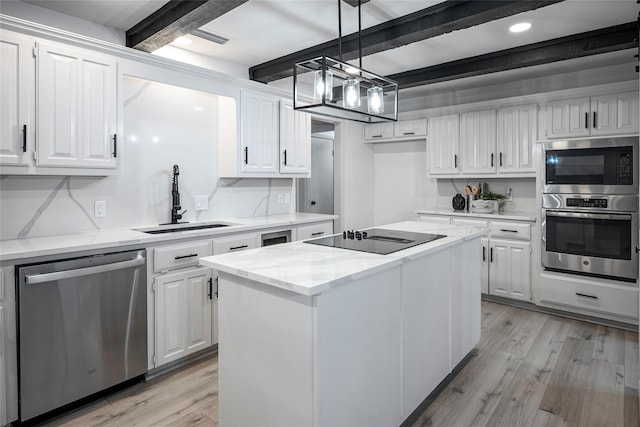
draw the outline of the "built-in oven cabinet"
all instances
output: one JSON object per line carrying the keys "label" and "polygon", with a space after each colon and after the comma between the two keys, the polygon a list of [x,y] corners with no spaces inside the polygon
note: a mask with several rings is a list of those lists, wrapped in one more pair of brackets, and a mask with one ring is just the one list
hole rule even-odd
{"label": "built-in oven cabinet", "polygon": [[192,241],[165,245],[148,250],[148,270],[150,278],[151,292],[149,296],[148,318],[149,354],[149,369],[156,368],[185,357],[212,345],[213,341],[213,328],[212,322],[214,298],[214,287],[211,269],[199,266],[199,258],[212,255],[212,244],[210,239],[202,239]]}
{"label": "built-in oven cabinet", "polygon": [[581,276],[551,272],[542,272],[539,284],[539,304],[559,309],[576,312],[587,315],[602,317],[629,323],[638,324],[638,287],[634,284],[625,284],[604,279],[597,279]]}
{"label": "built-in oven cabinet", "polygon": [[73,175],[102,176],[117,174],[118,160],[118,106],[119,98],[117,61],[114,57],[79,48],[29,37],[4,30],[0,36],[3,62],[0,77],[0,86],[3,94],[0,111],[1,130],[0,161],[0,173],[5,174]]}
{"label": "built-in oven cabinet", "polygon": [[547,108],[546,138],[550,139],[627,134],[639,134],[639,113],[638,104],[639,96],[637,91],[589,97],[585,97],[549,102]]}
{"label": "built-in oven cabinet", "polygon": [[333,221],[326,221],[317,223],[302,225],[298,226],[296,232],[296,240],[304,240],[328,236],[333,234]]}

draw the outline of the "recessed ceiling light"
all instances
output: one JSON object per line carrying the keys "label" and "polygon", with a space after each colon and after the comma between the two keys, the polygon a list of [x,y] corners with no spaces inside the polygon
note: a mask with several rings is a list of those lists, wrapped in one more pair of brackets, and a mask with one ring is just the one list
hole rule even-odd
{"label": "recessed ceiling light", "polygon": [[180,45],[188,45],[192,43],[192,40],[187,37],[183,36],[180,36],[175,39],[174,39],[173,43]]}
{"label": "recessed ceiling light", "polygon": [[530,29],[532,25],[530,24],[532,23],[525,22],[521,22],[523,23],[518,23],[513,25],[509,27],[509,31],[512,32],[516,33],[525,31]]}

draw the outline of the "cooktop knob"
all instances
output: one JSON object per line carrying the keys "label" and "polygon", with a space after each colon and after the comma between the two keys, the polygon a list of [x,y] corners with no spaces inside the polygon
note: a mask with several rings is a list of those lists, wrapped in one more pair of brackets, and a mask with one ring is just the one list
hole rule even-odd
{"label": "cooktop knob", "polygon": [[346,239],[347,237],[347,232],[345,231],[343,231],[342,235],[343,239]]}
{"label": "cooktop knob", "polygon": [[355,234],[355,236],[357,240],[361,240],[362,238],[362,233],[360,231],[356,231]]}
{"label": "cooktop knob", "polygon": [[364,231],[362,233],[362,238],[365,239],[367,238],[367,233],[368,232]]}

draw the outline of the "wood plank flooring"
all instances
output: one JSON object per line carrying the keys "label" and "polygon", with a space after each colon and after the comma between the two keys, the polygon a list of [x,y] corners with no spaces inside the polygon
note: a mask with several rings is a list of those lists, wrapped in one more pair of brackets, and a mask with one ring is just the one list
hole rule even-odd
{"label": "wood plank flooring", "polygon": [[[482,301],[482,337],[476,354],[415,423],[414,427],[431,426],[499,426],[510,427],[523,426],[638,427],[638,334],[491,302]],[[217,357],[212,357],[171,373],[131,387],[48,422],[46,426],[217,426]]]}

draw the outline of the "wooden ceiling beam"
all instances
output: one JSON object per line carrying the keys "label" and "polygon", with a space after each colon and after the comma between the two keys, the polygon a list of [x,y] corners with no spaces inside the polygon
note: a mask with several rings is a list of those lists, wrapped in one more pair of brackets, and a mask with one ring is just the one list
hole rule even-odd
{"label": "wooden ceiling beam", "polygon": [[172,0],[131,28],[126,31],[126,46],[133,48],[150,52],[172,42],[175,38],[189,33],[243,4],[249,0]]}
{"label": "wooden ceiling beam", "polygon": [[449,62],[386,76],[398,82],[399,88],[403,89],[469,77],[562,61],[582,57],[638,47],[638,23],[634,21],[629,23],[536,43]]}
{"label": "wooden ceiling beam", "polygon": [[[471,0],[449,0],[424,9],[363,30],[361,34],[362,55],[366,56],[423,40],[457,30],[471,27],[494,20],[536,9],[559,2],[563,0],[530,0],[526,1],[514,0],[483,1]],[[291,76],[294,63],[324,55],[339,58],[338,38],[331,41],[303,50],[251,67],[249,73],[251,79],[265,83]],[[342,59],[347,61],[358,57],[358,32],[342,37]]]}

